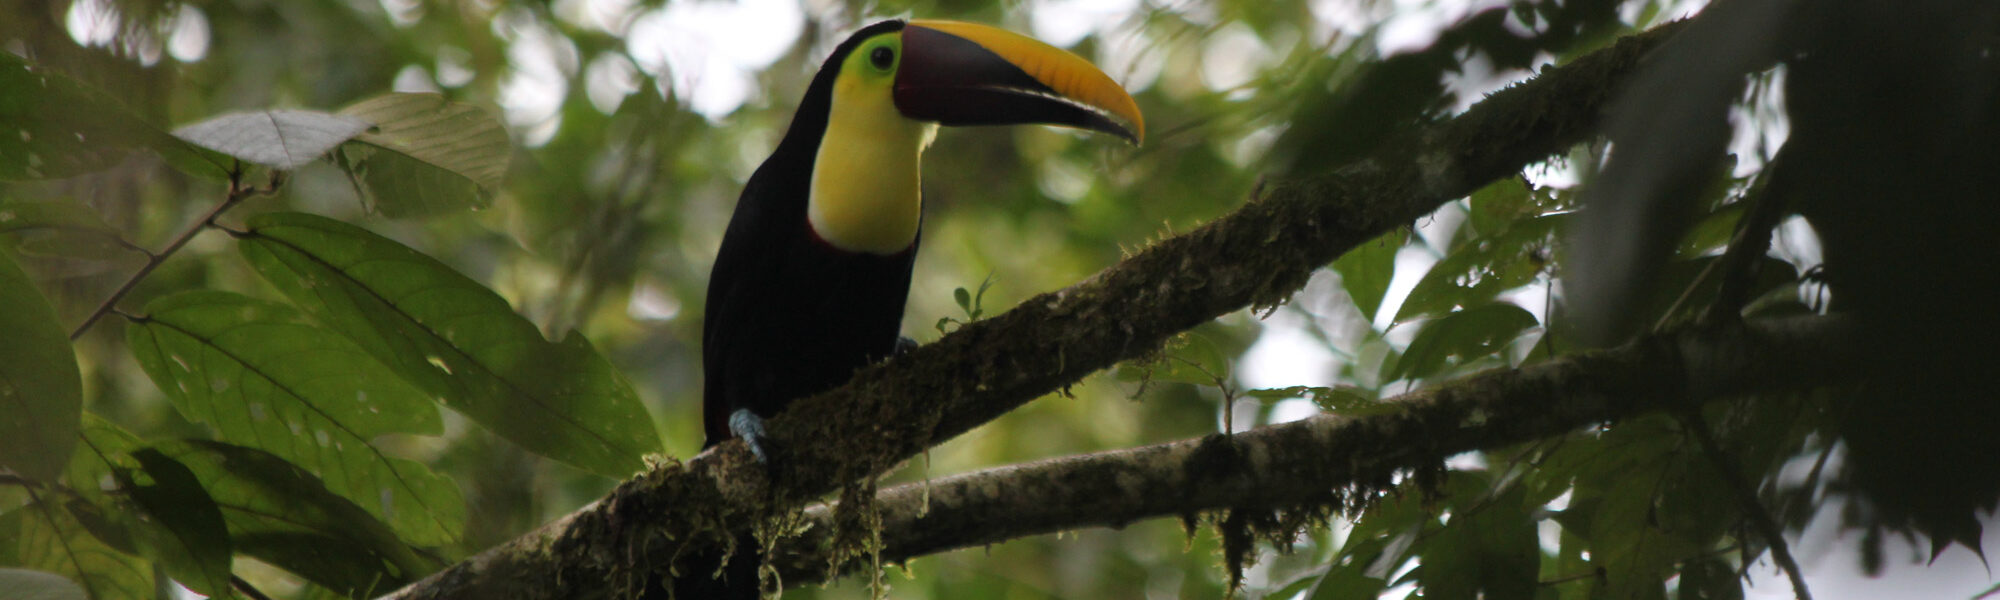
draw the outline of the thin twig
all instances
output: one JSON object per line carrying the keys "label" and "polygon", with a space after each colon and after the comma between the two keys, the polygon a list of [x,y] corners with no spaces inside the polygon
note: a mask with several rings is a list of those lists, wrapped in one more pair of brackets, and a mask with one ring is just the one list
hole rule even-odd
{"label": "thin twig", "polygon": [[1803,577],[1801,569],[1790,552],[1778,523],[1752,492],[1742,470],[1723,453],[1712,431],[1694,407],[1680,414],[1680,421],[1692,432],[1703,452],[1719,471],[1754,526],[1769,545],[1772,556],[1788,577],[1798,600],[1812,600],[1812,596]]}
{"label": "thin twig", "polygon": [[253,196],[273,193],[282,182],[281,172],[273,171],[269,182],[265,187],[245,186],[241,183],[242,170],[240,163],[230,175],[229,189],[224,199],[198,220],[192,224],[159,252],[149,252],[147,262],[94,310],[69,336],[72,341],[81,337],[90,327],[115,308],[116,304],[161,264],[203,230],[211,225],[223,213],[243,200]]}
{"label": "thin twig", "polygon": [[230,584],[237,592],[256,600],[272,600],[269,596],[263,593],[248,582],[239,576],[232,574],[230,578]]}

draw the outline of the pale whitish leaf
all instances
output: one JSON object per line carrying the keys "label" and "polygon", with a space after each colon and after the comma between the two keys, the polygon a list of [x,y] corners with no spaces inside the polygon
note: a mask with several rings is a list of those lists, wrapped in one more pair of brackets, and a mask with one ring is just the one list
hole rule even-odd
{"label": "pale whitish leaf", "polygon": [[[152,566],[142,558],[107,545],[89,533],[64,507],[47,504],[32,503],[0,515],[0,564],[55,573],[79,584],[89,596],[101,600],[152,599]],[[0,592],[9,588],[0,584]]]}
{"label": "pale whitish leaf", "polygon": [[0,568],[0,590],[8,590],[9,598],[16,600],[85,600],[89,597],[80,586],[63,576],[42,571],[8,568]]}
{"label": "pale whitish leaf", "polygon": [[418,215],[485,206],[487,194],[501,183],[512,151],[511,143],[499,120],[478,106],[448,102],[442,95],[421,93],[392,93],[363,101],[342,110],[343,114],[359,117],[375,125],[354,141],[365,149],[355,153],[352,168],[370,190],[376,209],[389,216]]}
{"label": "pale whitish leaf", "polygon": [[309,163],[368,128],[369,122],[353,116],[301,110],[268,110],[223,115],[174,130],[174,135],[191,143],[247,161],[279,169],[292,170]]}
{"label": "pale whitish leaf", "polygon": [[221,437],[271,452],[323,478],[326,486],[392,524],[401,537],[418,545],[440,545],[458,538],[466,514],[457,485],[414,461],[388,456],[371,443],[375,437],[390,433],[437,434],[442,428],[436,408],[423,394],[345,338],[310,323],[294,308],[226,292],[194,292],[163,297],[146,305],[148,314],[127,328],[129,344],[143,368],[187,419],[212,425]]}
{"label": "pale whitish leaf", "polygon": [[81,379],[71,344],[52,306],[6,252],[0,250],[0,332],[4,332],[5,343],[0,343],[0,415],[0,466],[40,482],[54,482],[66,464],[74,447],[81,411]]}
{"label": "pale whitish leaf", "polygon": [[559,343],[548,342],[534,324],[514,312],[505,300],[481,284],[408,247],[346,223],[308,214],[268,213],[249,219],[249,233],[241,237],[241,251],[260,275],[318,319],[343,334],[432,397],[529,450],[611,477],[623,478],[644,467],[640,457],[661,451],[655,425],[629,384],[583,336],[572,333]]}

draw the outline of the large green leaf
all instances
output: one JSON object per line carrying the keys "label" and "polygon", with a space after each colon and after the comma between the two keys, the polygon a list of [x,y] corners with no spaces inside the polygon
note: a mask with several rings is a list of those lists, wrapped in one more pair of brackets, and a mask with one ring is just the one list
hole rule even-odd
{"label": "large green leaf", "polygon": [[141,552],[164,567],[170,576],[189,588],[212,597],[229,597],[232,549],[222,514],[200,482],[186,466],[153,448],[144,448],[129,454],[141,467],[137,469],[113,469],[114,478],[133,506],[147,515],[133,529]]}
{"label": "large green leaf", "polygon": [[395,532],[358,505],[328,490],[311,474],[276,456],[259,450],[210,441],[190,440],[158,444],[159,451],[185,465],[201,482],[221,510],[235,549],[349,596],[370,596],[402,585],[436,569],[397,539]]}
{"label": "large green leaf", "polygon": [[193,144],[246,161],[284,170],[296,169],[322,156],[367,128],[368,122],[352,116],[301,110],[266,110],[227,114],[175,129],[174,135]]}
{"label": "large green leaf", "polygon": [[42,482],[54,482],[66,464],[74,447],[81,410],[81,379],[72,346],[54,310],[26,275],[4,251],[0,251],[0,332],[5,332],[5,342],[0,344],[0,415],[0,466]]}
{"label": "large green leaf", "polygon": [[360,102],[341,110],[342,114],[358,117],[375,124],[348,146],[356,149],[348,164],[371,193],[375,209],[391,217],[432,214],[487,206],[490,193],[500,185],[512,151],[510,140],[498,119],[478,106],[448,102],[442,95],[423,93],[392,93]]}
{"label": "large green leaf", "polygon": [[213,177],[225,174],[227,170],[214,156],[202,153],[146,122],[107,94],[47,68],[31,64],[10,52],[0,52],[0,180],[70,177],[112,166],[134,148],[154,149],[182,170]]}
{"label": "large green leaf", "polygon": [[530,450],[610,477],[623,478],[643,467],[641,456],[661,451],[653,422],[627,381],[580,335],[573,332],[560,343],[551,343],[495,293],[441,263],[393,241],[339,221],[297,213],[270,213],[251,218],[240,247],[254,269],[289,297],[443,403]]}
{"label": "large green leaf", "polygon": [[77,583],[93,598],[100,600],[136,600],[153,598],[153,568],[145,559],[110,547],[93,536],[63,508],[43,503],[34,503],[0,515],[0,564],[55,573]]}
{"label": "large green leaf", "polygon": [[456,539],[462,531],[466,508],[455,483],[416,462],[387,456],[371,442],[386,433],[437,434],[442,426],[436,409],[423,394],[345,338],[310,323],[295,308],[224,292],[193,292],[160,298],[147,305],[148,316],[136,319],[127,330],[130,347],[144,369],[187,419],[212,425],[220,437],[271,452],[323,478],[329,489],[367,508],[414,545],[440,545]]}

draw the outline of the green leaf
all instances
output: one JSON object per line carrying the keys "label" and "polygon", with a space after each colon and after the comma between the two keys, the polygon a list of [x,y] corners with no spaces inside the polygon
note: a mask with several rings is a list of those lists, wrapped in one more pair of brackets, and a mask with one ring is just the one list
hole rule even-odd
{"label": "green leaf", "polygon": [[1294,398],[1306,398],[1312,400],[1322,411],[1353,417],[1386,414],[1400,410],[1397,405],[1379,400],[1374,392],[1355,386],[1317,387],[1293,386],[1284,388],[1270,388],[1247,390],[1244,395],[1269,403]]}
{"label": "green leaf", "polygon": [[16,234],[21,240],[18,248],[25,253],[51,257],[113,259],[130,257],[134,252],[123,244],[121,232],[104,221],[96,211],[81,203],[70,201],[27,202],[22,201],[0,201],[0,234]]}
{"label": "green leaf", "polygon": [[285,569],[349,597],[372,596],[415,580],[439,567],[419,557],[384,524],[355,503],[331,492],[313,475],[273,454],[250,448],[202,440],[186,440],[158,445],[159,451],[186,465],[213,497],[224,518],[237,551]]}
{"label": "green leaf", "polygon": [[611,477],[622,478],[643,468],[642,455],[661,451],[654,424],[629,384],[582,336],[573,332],[560,343],[547,342],[533,324],[513,312],[504,299],[439,262],[391,240],[333,219],[294,213],[269,213],[250,218],[239,248],[259,274],[324,323],[343,334],[434,398],[531,451]]}
{"label": "green leaf", "polygon": [[1373,321],[1394,275],[1396,253],[1407,243],[1408,231],[1400,228],[1376,239],[1362,244],[1346,253],[1332,263],[1333,269],[1341,275],[1342,285],[1352,299],[1364,318]]}
{"label": "green leaf", "polygon": [[1503,302],[1495,302],[1460,311],[1426,324],[1418,333],[1402,356],[1393,363],[1384,379],[1391,380],[1406,378],[1420,379],[1435,374],[1452,358],[1458,358],[1461,364],[1498,352],[1528,329],[1540,324],[1531,313],[1515,305]]}
{"label": "green leaf", "polygon": [[132,148],[150,149],[160,153],[178,168],[210,176],[223,176],[228,170],[224,166],[146,122],[107,94],[47,68],[32,64],[9,52],[0,52],[0,180],[62,178],[95,171],[117,164]]}
{"label": "green leaf", "polygon": [[368,127],[368,123],[356,117],[305,110],[266,110],[227,114],[175,129],[174,135],[190,143],[246,161],[284,170],[297,169],[324,155],[335,147],[359,134]]}
{"label": "green leaf", "polygon": [[954,299],[958,305],[969,317],[973,311],[971,293],[965,287],[956,287],[953,292]]}
{"label": "green leaf", "polygon": [[222,514],[194,474],[185,466],[155,449],[145,448],[130,454],[141,469],[115,469],[113,473],[121,489],[148,517],[139,528],[139,545],[143,554],[159,562],[173,578],[189,588],[209,596],[229,597],[232,549]]}
{"label": "green leaf", "polygon": [[1414,287],[1396,315],[1395,322],[1399,323],[1415,318],[1444,315],[1459,307],[1468,307],[1491,301],[1503,292],[1529,284],[1542,272],[1544,265],[1536,256],[1568,215],[1564,213],[1537,217],[1516,222],[1499,235],[1470,239],[1434,265]]}
{"label": "green leaf", "polygon": [[53,483],[68,462],[75,445],[81,410],[81,380],[73,348],[54,310],[29,278],[4,251],[0,251],[0,332],[5,332],[5,343],[0,343],[0,413],[7,416],[0,419],[0,466],[42,483]]}
{"label": "green leaf", "polygon": [[0,564],[56,573],[80,585],[91,597],[100,600],[153,599],[153,567],[143,558],[107,546],[89,533],[66,510],[39,501],[0,515]]}
{"label": "green leaf", "polygon": [[9,598],[16,600],[87,600],[88,596],[82,588],[69,579],[60,575],[43,571],[7,568],[0,568],[0,590],[8,590]]}
{"label": "green leaf", "polygon": [[145,371],[188,419],[213,426],[222,439],[237,440],[273,453],[326,480],[327,487],[392,523],[397,533],[415,545],[441,545],[459,538],[466,511],[456,483],[416,462],[388,456],[370,442],[387,433],[436,434],[443,429],[435,406],[419,391],[347,339],[312,324],[291,307],[224,292],[193,292],[164,297],[147,304],[148,317],[137,319],[127,329],[129,346]]}
{"label": "green leaf", "polygon": [[1478,234],[1496,234],[1503,231],[1518,219],[1536,214],[1540,210],[1533,201],[1529,185],[1522,176],[1516,175],[1496,181],[1474,192],[1469,198],[1469,223]]}
{"label": "green leaf", "polygon": [[1475,477],[1473,473],[1455,472],[1452,476],[1452,517],[1445,527],[1426,540],[1420,553],[1423,573],[1421,583],[1426,598],[1485,598],[1493,600],[1531,600],[1537,593],[1541,556],[1532,507],[1525,502],[1524,488],[1514,485],[1494,495],[1483,477]]}
{"label": "green leaf", "polygon": [[448,102],[442,95],[426,93],[393,93],[365,100],[343,109],[341,113],[369,121],[375,126],[355,138],[352,168],[370,191],[375,209],[390,217],[425,215],[487,206],[489,194],[501,184],[513,147],[499,120],[478,106]]}

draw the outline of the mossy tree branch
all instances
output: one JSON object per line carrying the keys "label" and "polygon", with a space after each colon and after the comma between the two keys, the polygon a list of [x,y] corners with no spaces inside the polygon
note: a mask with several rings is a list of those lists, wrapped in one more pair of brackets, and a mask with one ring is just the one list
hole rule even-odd
{"label": "mossy tree branch", "polygon": [[[1340,506],[1339,491],[1364,489],[1396,473],[1424,469],[1455,453],[1499,448],[1656,411],[1692,409],[1707,400],[1782,390],[1799,390],[1848,382],[1866,370],[1857,330],[1848,318],[1811,316],[1778,318],[1652,335],[1615,349],[1577,354],[1521,369],[1495,369],[1387,400],[1402,409],[1393,414],[1355,419],[1332,414],[1240,432],[1001,467],[884,489],[874,499],[881,518],[881,560],[887,562],[1040,534],[1222,509],[1286,509],[1299,506]],[[813,526],[786,548],[778,565],[787,586],[821,581],[828,575],[835,511],[830,503],[807,508],[806,519]],[[854,559],[838,567],[843,573],[868,567],[869,561]]]}
{"label": "mossy tree branch", "polygon": [[769,480],[741,443],[730,442],[685,463],[665,463],[624,483],[599,501],[389,595],[393,598],[568,598],[639,592],[647,582],[671,576],[671,558],[702,548],[722,546],[753,523],[872,477],[920,452],[1121,360],[1148,355],[1173,335],[1233,310],[1278,304],[1302,286],[1313,271],[1350,249],[1403,225],[1483,185],[1591,138],[1608,101],[1645,54],[1679,28],[1671,24],[1624,40],[1488,98],[1458,117],[1390,141],[1365,160],[1335,168],[1328,175],[1267,184],[1241,209],[1184,235],[1169,238],[1070,288],[1029,299],[1008,312],[967,326],[911,353],[865,370],[841,388],[798,402],[771,422],[771,435],[787,453]]}

